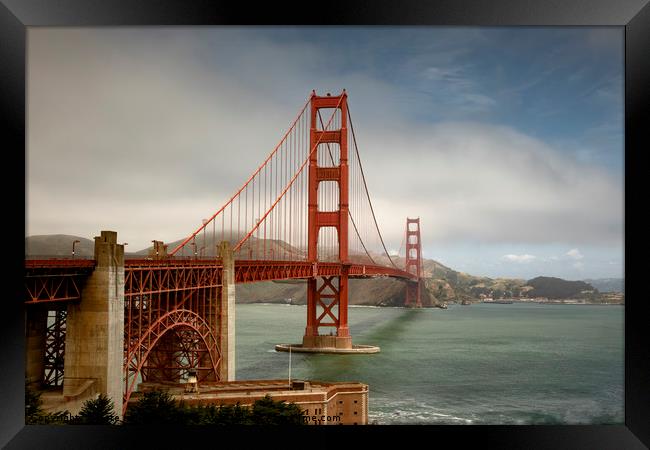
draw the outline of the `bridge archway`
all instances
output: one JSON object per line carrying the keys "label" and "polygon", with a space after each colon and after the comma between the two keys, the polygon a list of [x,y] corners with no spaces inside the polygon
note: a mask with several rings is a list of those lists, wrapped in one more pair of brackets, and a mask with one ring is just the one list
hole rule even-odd
{"label": "bridge archway", "polygon": [[[221,351],[219,347],[217,337],[204,318],[195,312],[187,309],[179,309],[165,313],[152,323],[133,345],[126,349],[126,353],[124,373],[125,385],[123,413],[125,413],[129,400],[142,373],[152,353],[156,351],[159,344],[169,337],[180,332],[189,333],[192,337],[193,348],[178,348],[180,352],[191,352],[202,355],[196,358],[195,362],[208,365],[198,369],[199,380],[204,380],[213,376],[215,380],[219,380],[219,366],[221,362]],[[189,341],[185,340],[186,346]]]}

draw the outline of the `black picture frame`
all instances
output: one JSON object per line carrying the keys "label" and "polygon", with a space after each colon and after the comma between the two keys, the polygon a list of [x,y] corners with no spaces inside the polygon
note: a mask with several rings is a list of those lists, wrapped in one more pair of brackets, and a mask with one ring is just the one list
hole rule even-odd
{"label": "black picture frame", "polygon": [[269,443],[285,446],[328,447],[343,445],[350,439],[366,439],[380,443],[387,437],[396,437],[407,445],[419,445],[415,438],[422,439],[430,446],[475,444],[488,448],[538,448],[633,449],[650,447],[650,356],[646,313],[648,300],[642,295],[640,266],[633,262],[643,257],[642,217],[645,199],[635,188],[642,175],[641,155],[650,148],[648,136],[650,64],[650,7],[647,0],[554,0],[550,1],[520,0],[451,0],[421,1],[350,0],[323,6],[322,12],[311,9],[309,4],[246,3],[200,0],[0,0],[0,105],[5,153],[13,158],[5,166],[3,185],[7,200],[25,187],[25,146],[26,118],[25,93],[26,28],[33,26],[233,25],[436,25],[459,26],[620,26],[625,28],[625,348],[625,426],[444,426],[304,427],[310,430],[244,429],[96,427],[92,426],[24,426],[24,317],[22,300],[24,251],[21,235],[25,230],[25,206],[19,197],[7,214],[5,224],[10,226],[6,242],[4,268],[6,293],[1,342],[3,359],[0,365],[0,444],[9,448],[82,448],[188,447],[198,445],[197,440],[215,445],[227,443],[224,439],[237,438],[246,447],[255,445],[254,436],[271,435]]}

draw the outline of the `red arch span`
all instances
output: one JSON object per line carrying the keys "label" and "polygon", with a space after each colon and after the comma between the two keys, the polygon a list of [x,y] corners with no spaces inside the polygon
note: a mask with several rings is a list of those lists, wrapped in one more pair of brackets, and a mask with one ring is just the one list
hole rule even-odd
{"label": "red arch span", "polygon": [[[125,384],[125,388],[123,407],[123,415],[126,411],[126,408],[131,395],[134,389],[137,378],[141,371],[149,355],[159,341],[165,334],[174,329],[180,327],[187,327],[195,331],[201,338],[210,356],[210,361],[215,372],[218,376],[218,368],[221,361],[221,353],[218,345],[218,341],[210,328],[203,318],[193,311],[185,309],[179,309],[167,313],[156,320],[138,340],[133,347],[128,349],[127,356],[124,367]],[[129,369],[135,354],[135,350],[143,345],[153,334],[154,338],[152,342],[147,348],[139,362],[135,366],[135,371],[132,372],[132,379],[129,381]],[[211,350],[212,348],[216,349],[216,356]]]}

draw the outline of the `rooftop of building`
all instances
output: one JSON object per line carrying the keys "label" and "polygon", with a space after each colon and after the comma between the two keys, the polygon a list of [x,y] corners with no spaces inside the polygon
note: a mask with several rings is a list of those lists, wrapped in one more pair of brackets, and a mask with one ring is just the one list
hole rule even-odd
{"label": "rooftop of building", "polygon": [[298,394],[319,394],[327,396],[341,390],[349,392],[368,392],[368,385],[357,382],[326,382],[314,380],[290,380],[286,379],[276,380],[247,380],[223,382],[207,381],[199,382],[197,388],[199,392],[192,392],[188,383],[156,382],[141,382],[138,389],[131,397],[130,402],[136,401],[145,392],[155,390],[165,390],[175,396],[181,396],[183,400],[236,399],[249,398],[253,401],[258,398],[267,394],[274,395],[290,396]]}

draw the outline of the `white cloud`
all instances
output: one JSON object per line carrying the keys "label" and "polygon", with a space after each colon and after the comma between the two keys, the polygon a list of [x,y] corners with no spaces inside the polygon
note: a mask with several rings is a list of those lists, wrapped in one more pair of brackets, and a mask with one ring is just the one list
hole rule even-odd
{"label": "white cloud", "polygon": [[579,250],[580,249],[574,248],[573,248],[566,253],[566,255],[575,260],[580,260],[584,258],[584,257]]}
{"label": "white cloud", "polygon": [[502,255],[502,259],[508,261],[518,263],[527,263],[532,261],[536,259],[536,256],[527,254],[518,255],[514,254],[507,254],[503,256]]}
{"label": "white cloud", "polygon": [[[313,87],[319,92],[348,90],[355,133],[375,211],[387,246],[394,249],[403,238],[406,217],[421,217],[423,244],[480,242],[489,243],[622,243],[623,186],[604,171],[571,160],[546,143],[509,127],[475,122],[428,123],[411,121],[405,112],[412,106],[405,91],[362,73],[327,71],[316,48],[307,43],[279,44],[235,30],[233,35],[212,37],[208,44],[199,37],[162,31],[152,36],[142,31],[134,38],[130,31],[37,29],[29,31],[28,70],[27,226],[30,235],[63,232],[91,237],[110,226],[135,250],[149,245],[152,238],[172,241],[188,234],[224,203],[275,146]],[[435,66],[428,73],[430,82],[450,83],[452,91],[474,105],[493,107],[492,100],[470,83],[468,73]],[[533,255],[508,255],[518,262],[532,261]]]}
{"label": "white cloud", "polygon": [[[368,185],[380,214],[383,231],[392,235],[389,239],[401,238],[404,214],[420,216],[423,229],[423,240],[443,242],[538,243],[580,242],[587,244],[620,243],[622,239],[623,207],[622,185],[603,171],[585,164],[580,165],[543,142],[508,127],[466,122],[449,122],[422,126],[401,125],[388,129],[357,128],[357,137],[365,164],[372,162],[374,170],[366,170]],[[404,149],[398,154],[392,149]]]}
{"label": "white cloud", "polygon": [[584,264],[582,262],[578,261],[571,264],[573,265],[571,266],[580,271],[584,268]]}

